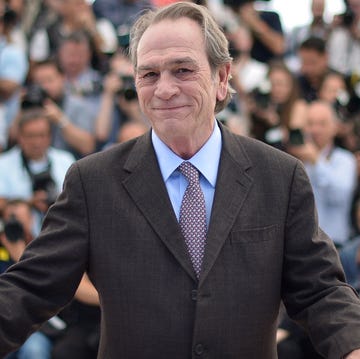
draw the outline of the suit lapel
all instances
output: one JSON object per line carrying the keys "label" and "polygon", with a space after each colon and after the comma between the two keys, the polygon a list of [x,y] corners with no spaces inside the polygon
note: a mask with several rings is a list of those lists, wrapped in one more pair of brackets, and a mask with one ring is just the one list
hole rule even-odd
{"label": "suit lapel", "polygon": [[229,133],[227,129],[222,128],[223,142],[223,147],[220,162],[211,217],[203,263],[203,269],[200,276],[200,285],[205,279],[214,264],[229,233],[244,203],[253,182],[252,177],[247,173],[247,169],[252,166],[241,146],[239,138]]}
{"label": "suit lapel", "polygon": [[151,142],[150,134],[148,134],[138,140],[131,153],[125,165],[125,169],[129,171],[130,175],[122,183],[135,203],[146,218],[156,233],[183,268],[194,280],[197,280],[195,274],[188,252],[169,198]]}
{"label": "suit lapel", "polygon": [[[150,133],[140,138],[134,147],[124,167],[129,172],[129,176],[122,183],[135,203],[146,218],[163,243],[193,280],[197,280],[178,222],[175,215],[165,186],[151,141]],[[241,145],[239,138],[233,135],[226,129],[222,127],[223,145],[211,217],[202,269],[199,286],[205,279],[214,264],[229,233],[242,207],[253,182],[252,178],[246,171],[252,166]]]}

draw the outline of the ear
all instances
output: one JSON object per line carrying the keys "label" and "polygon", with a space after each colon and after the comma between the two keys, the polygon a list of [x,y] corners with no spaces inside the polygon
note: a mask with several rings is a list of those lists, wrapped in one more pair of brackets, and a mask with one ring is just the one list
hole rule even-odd
{"label": "ear", "polygon": [[228,84],[231,68],[231,63],[230,62],[224,64],[219,67],[218,71],[218,75],[217,79],[218,83],[217,92],[216,96],[218,101],[221,101],[225,99],[227,94],[228,88]]}

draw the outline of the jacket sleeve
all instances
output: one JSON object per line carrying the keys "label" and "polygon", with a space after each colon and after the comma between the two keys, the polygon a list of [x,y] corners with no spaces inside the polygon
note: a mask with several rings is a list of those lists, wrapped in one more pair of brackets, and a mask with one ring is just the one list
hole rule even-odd
{"label": "jacket sleeve", "polygon": [[345,283],[345,278],[338,254],[332,242],[326,234],[318,227],[318,223],[313,193],[303,166],[299,163],[295,169],[291,187],[289,204],[286,223],[286,235],[285,239],[282,296],[289,315],[304,326],[316,348],[325,357],[331,359],[338,359],[356,348],[360,348],[360,302],[355,291]]}
{"label": "jacket sleeve", "polygon": [[11,267],[7,272],[0,276],[0,357],[20,346],[32,332],[36,330],[42,323],[57,313],[72,299],[87,265],[88,239],[88,218],[86,204],[86,198],[77,164],[74,164],[69,170],[64,183],[64,188],[56,202],[50,209],[45,218],[41,234],[29,244],[20,261]]}

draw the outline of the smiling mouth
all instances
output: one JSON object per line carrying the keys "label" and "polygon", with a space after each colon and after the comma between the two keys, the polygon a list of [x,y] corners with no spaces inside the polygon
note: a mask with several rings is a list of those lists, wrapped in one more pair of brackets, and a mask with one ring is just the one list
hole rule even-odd
{"label": "smiling mouth", "polygon": [[154,107],[154,110],[161,111],[171,111],[181,109],[186,107],[188,106],[182,105],[181,106],[177,106],[165,107]]}

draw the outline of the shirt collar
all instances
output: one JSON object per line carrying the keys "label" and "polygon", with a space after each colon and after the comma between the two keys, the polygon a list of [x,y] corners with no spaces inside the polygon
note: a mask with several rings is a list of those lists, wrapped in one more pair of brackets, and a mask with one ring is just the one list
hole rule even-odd
{"label": "shirt collar", "polygon": [[[221,132],[216,121],[215,123],[214,129],[209,139],[195,155],[187,161],[192,163],[201,173],[212,186],[215,187],[219,163],[222,143]],[[184,160],[172,151],[157,135],[154,130],[152,133],[152,141],[164,181],[166,182],[171,175]]]}
{"label": "shirt collar", "polygon": [[334,145],[332,144],[330,144],[324,147],[324,148],[320,150],[320,157],[325,160],[329,160],[334,149]]}

